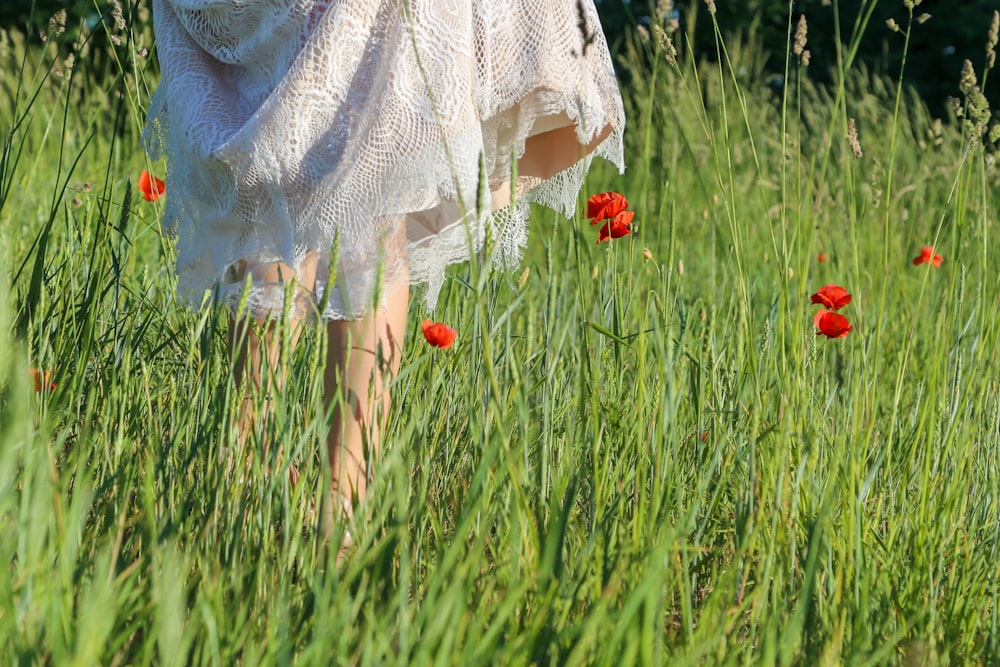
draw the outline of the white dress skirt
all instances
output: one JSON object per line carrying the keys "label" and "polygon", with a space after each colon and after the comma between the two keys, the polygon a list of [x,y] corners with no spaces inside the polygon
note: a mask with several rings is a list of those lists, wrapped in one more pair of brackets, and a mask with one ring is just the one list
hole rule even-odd
{"label": "white dress skirt", "polygon": [[[338,247],[334,283],[321,314],[325,319],[356,319],[372,309],[377,285],[401,279],[424,286],[427,306],[434,307],[448,265],[466,260],[490,238],[491,257],[508,265],[516,263],[525,244],[529,202],[542,203],[572,216],[591,156],[602,156],[623,170],[622,143],[624,114],[612,63],[592,0],[153,0],[154,22],[162,80],[149,109],[145,139],[151,158],[167,157],[164,229],[177,236],[179,295],[192,305],[247,297],[233,267],[279,262],[300,273],[308,261],[317,269],[315,297],[326,292],[332,247]],[[561,128],[571,166],[549,178],[513,178],[529,137]],[[249,304],[255,312],[280,310],[286,291],[280,282],[250,285]]]}

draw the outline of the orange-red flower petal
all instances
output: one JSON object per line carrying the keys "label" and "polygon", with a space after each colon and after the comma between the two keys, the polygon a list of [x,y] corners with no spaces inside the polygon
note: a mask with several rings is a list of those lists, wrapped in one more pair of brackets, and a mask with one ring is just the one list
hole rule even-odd
{"label": "orange-red flower petal", "polygon": [[848,293],[846,289],[835,284],[829,284],[822,287],[810,297],[813,304],[819,304],[835,311],[849,304],[852,299],[852,295]]}
{"label": "orange-red flower petal", "polygon": [[587,217],[592,219],[590,225],[598,224],[601,220],[612,219],[627,209],[628,203],[625,197],[619,193],[615,192],[605,192],[589,197],[587,204]]}
{"label": "orange-red flower petal", "polygon": [[853,327],[845,316],[824,309],[820,309],[814,316],[814,322],[817,329],[817,335],[824,335],[830,338],[841,338],[846,337]]}
{"label": "orange-red flower petal", "polygon": [[822,252],[818,253],[817,258],[818,263],[825,263],[828,259],[826,254]]}
{"label": "orange-red flower petal", "polygon": [[165,193],[165,185],[164,181],[150,174],[147,170],[143,170],[140,175],[138,183],[138,187],[145,200],[151,202],[156,200]]}
{"label": "orange-red flower petal", "polygon": [[599,231],[598,244],[605,241],[609,241],[614,238],[619,238],[631,234],[630,228],[635,214],[634,211],[626,211],[618,214],[613,218],[605,222]]}
{"label": "orange-red flower petal", "polygon": [[34,391],[40,392],[46,389],[53,392],[56,388],[56,385],[51,382],[52,370],[43,372],[35,368],[29,368],[29,373],[32,377],[33,381]]}
{"label": "orange-red flower petal", "polygon": [[943,256],[934,252],[933,246],[923,246],[921,250],[921,254],[912,260],[914,265],[919,265],[925,263],[930,263],[933,267],[938,268],[940,267],[943,260]]}
{"label": "orange-red flower petal", "polygon": [[457,336],[457,331],[443,323],[436,323],[429,320],[424,320],[421,325],[423,334],[428,343],[433,346],[442,349],[446,349],[450,348]]}

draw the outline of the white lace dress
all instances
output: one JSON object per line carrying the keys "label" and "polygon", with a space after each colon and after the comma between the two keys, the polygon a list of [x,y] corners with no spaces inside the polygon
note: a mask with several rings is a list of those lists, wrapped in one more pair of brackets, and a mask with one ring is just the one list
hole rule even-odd
{"label": "white lace dress", "polygon": [[[167,157],[165,228],[177,236],[179,292],[190,304],[206,303],[206,294],[237,300],[245,288],[230,271],[238,262],[282,262],[299,271],[309,257],[318,268],[316,293],[326,288],[331,248],[339,247],[334,285],[322,317],[353,320],[371,308],[376,282],[403,278],[426,286],[425,301],[433,307],[448,265],[468,258],[488,239],[503,263],[516,262],[526,240],[527,202],[542,202],[571,216],[591,155],[603,156],[622,169],[623,110],[608,50],[591,0],[153,0],[154,18],[162,80],[151,104],[145,139],[152,158]],[[519,177],[513,190],[509,181],[529,137],[573,125],[573,166],[545,180]],[[281,307],[282,285],[258,284],[249,292],[253,308],[266,311]],[[587,156],[582,148],[607,135]],[[514,191],[513,205],[495,204]]]}

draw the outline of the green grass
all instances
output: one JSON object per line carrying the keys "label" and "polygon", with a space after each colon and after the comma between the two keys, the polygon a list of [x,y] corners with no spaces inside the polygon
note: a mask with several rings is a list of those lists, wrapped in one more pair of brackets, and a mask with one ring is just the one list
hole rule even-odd
{"label": "green grass", "polygon": [[[767,85],[752,37],[720,41],[721,67],[683,54],[674,68],[652,42],[630,41],[617,49],[627,68],[628,173],[596,164],[583,195],[614,189],[627,195],[637,212],[638,234],[597,246],[596,228],[537,210],[523,267],[511,275],[456,266],[433,316],[460,331],[453,350],[433,351],[420,337],[421,305],[415,301],[386,442],[355,554],[339,569],[318,545],[309,509],[323,486],[322,331],[310,329],[291,359],[291,379],[269,426],[288,454],[283,463],[254,460],[254,473],[241,476],[220,465],[238,399],[227,358],[223,311],[193,313],[175,305],[171,244],[158,233],[158,205],[142,201],[133,186],[144,167],[139,124],[149,91],[148,62],[126,43],[112,77],[97,77],[80,57],[69,81],[44,74],[64,56],[8,37],[0,48],[0,124],[5,142],[0,165],[0,321],[9,341],[0,352],[0,664],[234,664],[997,664],[1000,653],[1000,373],[1000,269],[995,195],[1000,177],[992,151],[964,136],[961,123],[936,124],[904,86],[869,75],[850,58],[867,20],[862,14],[840,57],[844,74],[823,90],[791,58],[785,89]],[[809,294],[831,281],[852,292],[850,336],[832,341],[815,336]],[[910,264],[925,244],[946,257],[940,269]],[[854,159],[845,137],[849,118],[857,119],[864,156]],[[56,390],[36,392],[28,368],[52,370]],[[291,489],[280,466],[300,467],[304,482]]]}

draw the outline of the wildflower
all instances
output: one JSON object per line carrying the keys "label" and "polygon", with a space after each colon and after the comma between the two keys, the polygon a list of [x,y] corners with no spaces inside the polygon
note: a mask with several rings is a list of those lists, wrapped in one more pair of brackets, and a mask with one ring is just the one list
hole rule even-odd
{"label": "wildflower", "polygon": [[433,346],[442,349],[446,349],[450,348],[457,336],[457,331],[442,323],[436,323],[429,320],[424,320],[421,325],[423,334],[428,343]]}
{"label": "wildflower", "polygon": [[600,229],[597,244],[631,234],[630,226],[634,217],[634,211],[623,211],[607,221]]}
{"label": "wildflower", "polygon": [[611,219],[623,212],[628,206],[628,202],[624,196],[616,192],[606,192],[589,197],[587,204],[587,217],[592,219],[590,224],[593,225],[601,221]]}
{"label": "wildflower", "polygon": [[51,381],[52,371],[46,371],[42,372],[35,368],[29,368],[29,373],[33,379],[34,392],[40,392],[46,389],[53,392],[56,388],[56,385]]}
{"label": "wildflower", "polygon": [[847,318],[837,313],[825,309],[821,309],[814,315],[814,323],[818,330],[816,335],[824,335],[830,338],[834,339],[846,337],[853,328]]}
{"label": "wildflower", "polygon": [[930,263],[934,268],[939,268],[943,260],[942,255],[934,253],[934,249],[933,246],[923,246],[920,255],[912,260],[914,265],[919,265],[925,263]]}
{"label": "wildflower", "polygon": [[138,188],[142,193],[145,200],[151,202],[156,201],[159,197],[165,193],[165,185],[164,181],[150,174],[147,170],[143,170],[139,177]]}
{"label": "wildflower", "polygon": [[817,256],[817,261],[820,263],[824,263],[826,262],[828,258],[826,254],[824,252],[820,252]]}
{"label": "wildflower", "polygon": [[848,293],[846,289],[840,286],[833,284],[829,284],[822,287],[810,297],[813,304],[819,304],[834,311],[838,310],[850,303],[852,299],[852,295]]}

